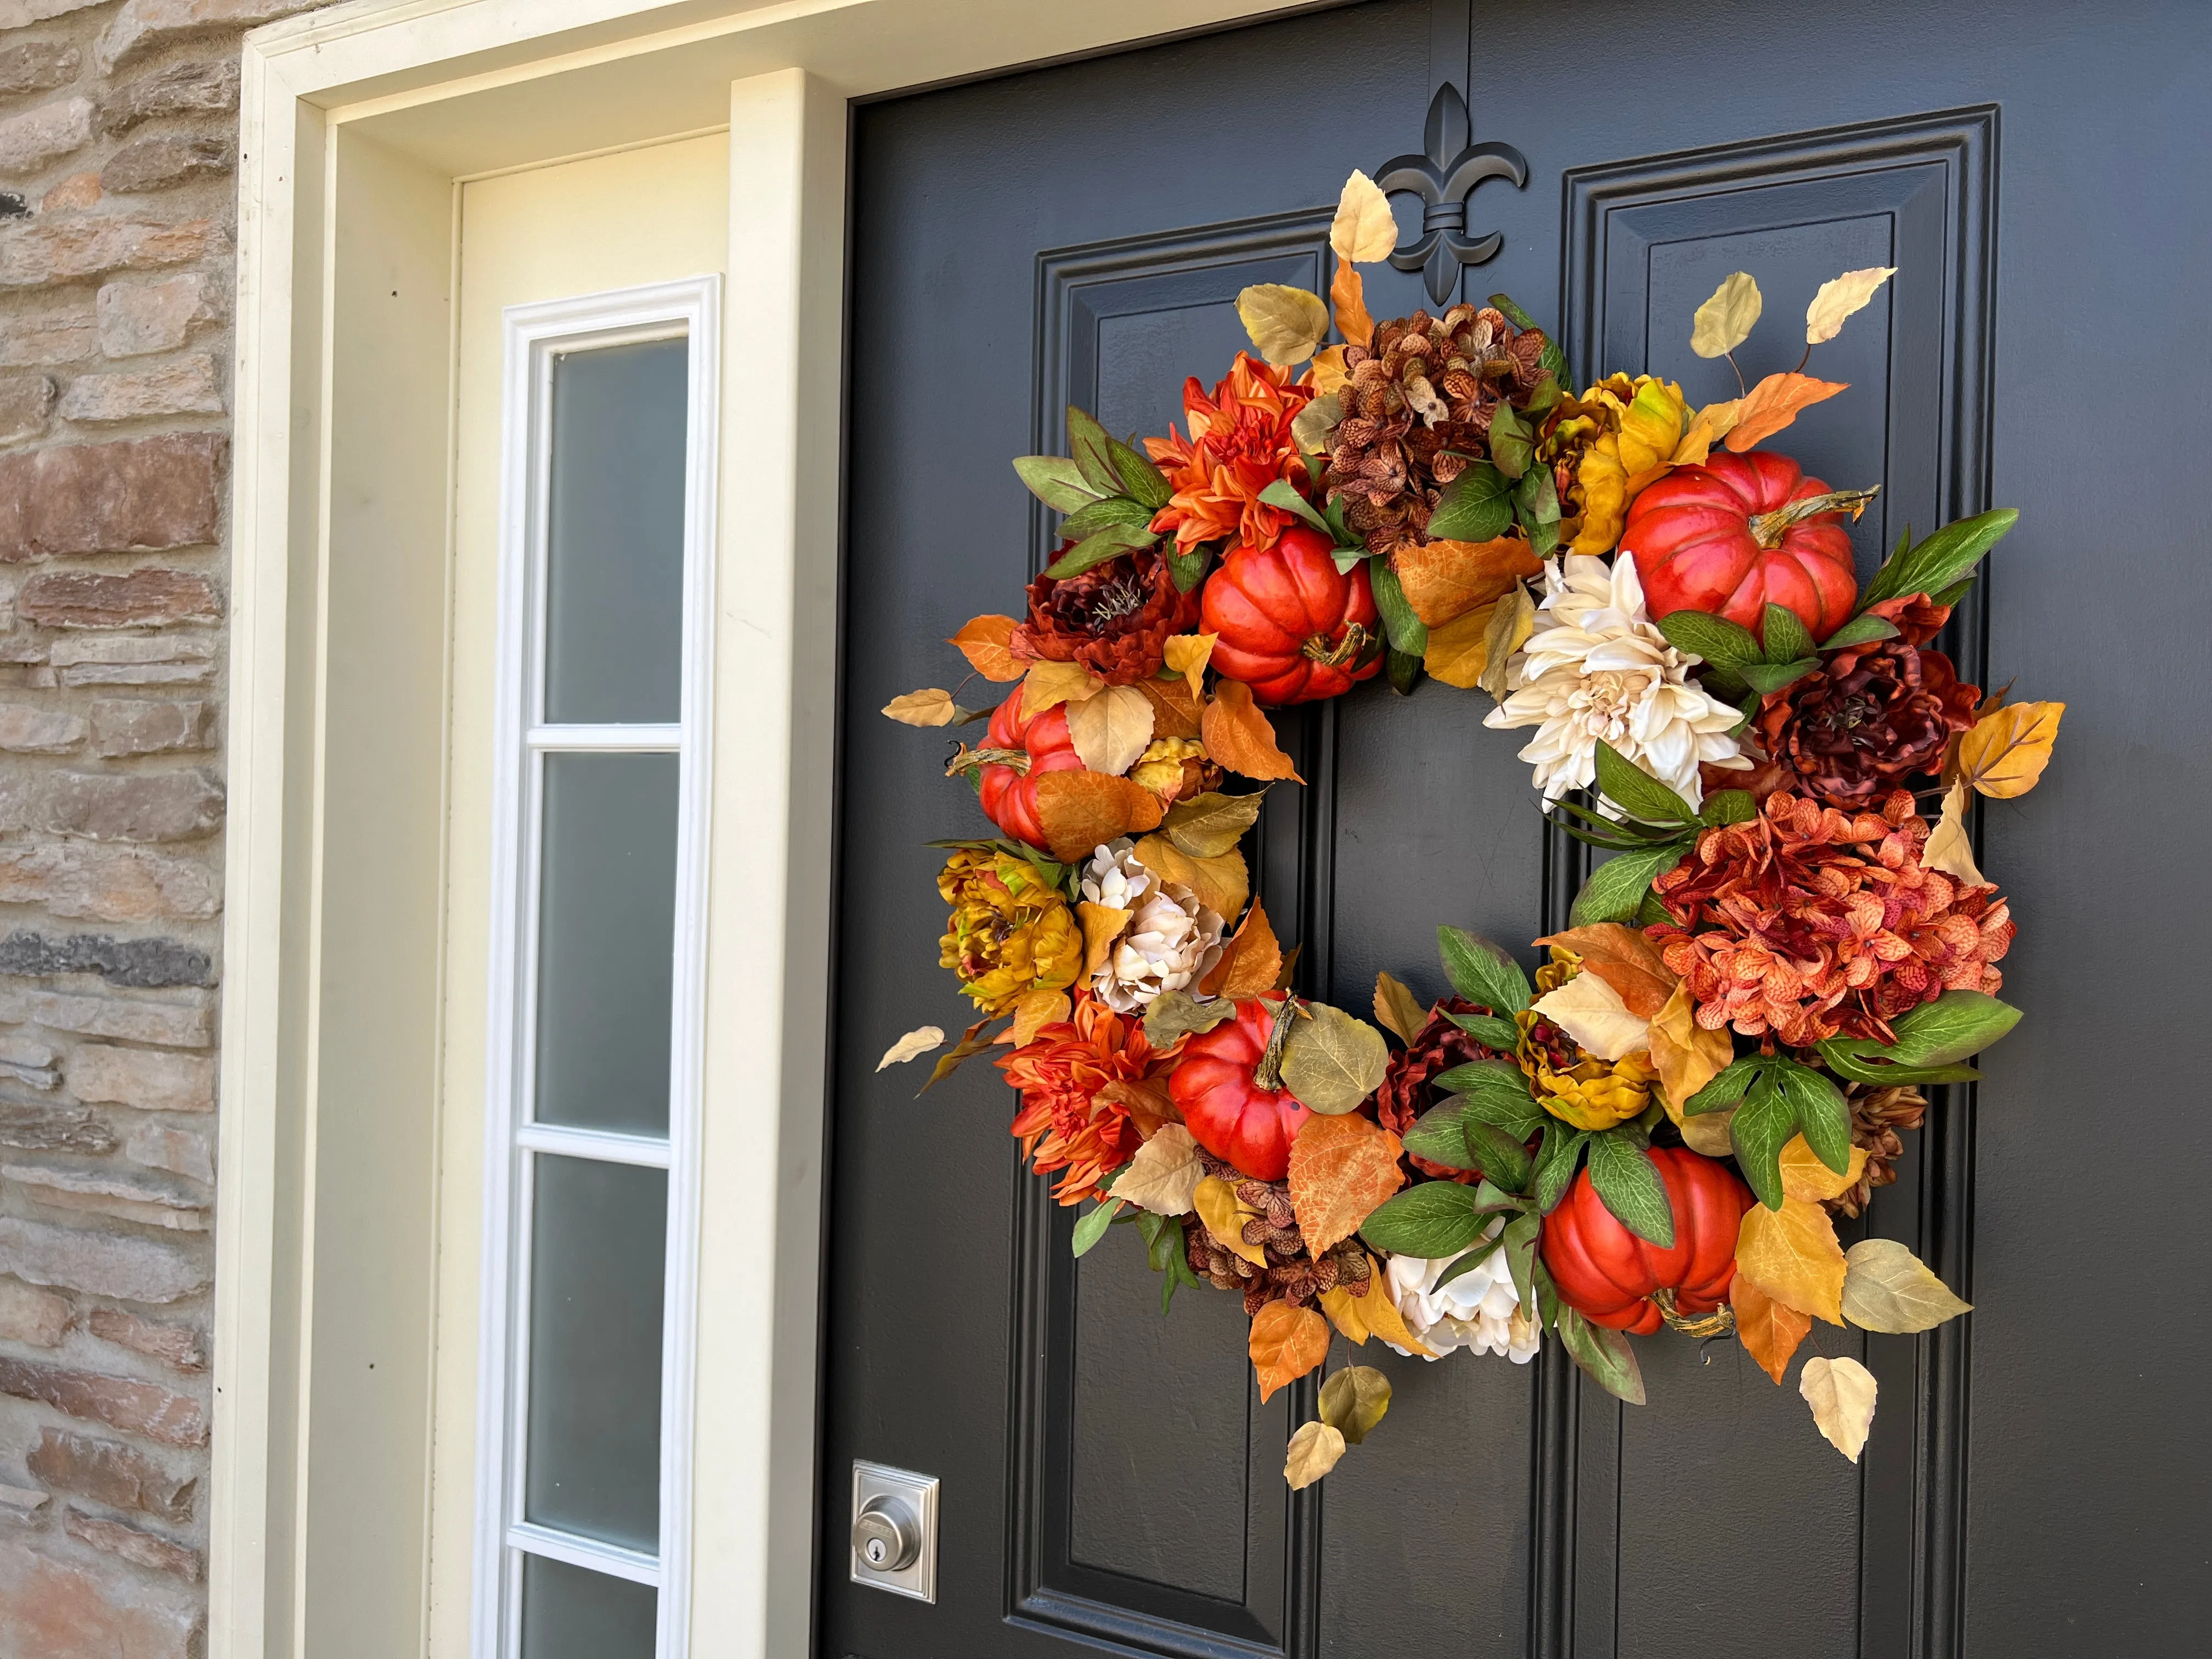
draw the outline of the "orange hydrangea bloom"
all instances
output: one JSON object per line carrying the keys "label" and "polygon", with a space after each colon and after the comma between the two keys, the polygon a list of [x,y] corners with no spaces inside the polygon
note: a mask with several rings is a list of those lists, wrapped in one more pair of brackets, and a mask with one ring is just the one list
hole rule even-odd
{"label": "orange hydrangea bloom", "polygon": [[1030,1042],[994,1062],[1022,1095],[1024,1103],[1010,1127],[1038,1173],[1066,1171],[1054,1188],[1058,1203],[1069,1206],[1094,1194],[1101,1178],[1127,1163],[1145,1139],[1126,1104],[1097,1098],[1097,1091],[1110,1081],[1139,1081],[1167,1070],[1171,1063],[1152,1050],[1139,1017],[1119,1015],[1085,991],[1077,994],[1070,1020],[1043,1025]]}
{"label": "orange hydrangea bloom", "polygon": [[1891,1020],[1954,988],[1995,993],[2003,982],[1993,963],[2004,955],[2016,929],[1994,885],[1971,886],[1919,862],[1929,825],[1914,813],[1910,793],[1891,793],[1879,810],[1847,813],[1784,791],[1768,797],[1758,818],[1704,831],[1693,853],[1655,883],[1656,893],[1677,925],[1648,927],[1669,967],[1688,981],[1698,1024],[1802,1047],[1838,1035],[1892,1042]]}
{"label": "orange hydrangea bloom", "polygon": [[1258,501],[1261,492],[1279,478],[1305,489],[1309,477],[1291,431],[1291,422],[1315,395],[1310,382],[1294,381],[1291,371],[1239,353],[1229,373],[1207,396],[1195,376],[1188,380],[1183,400],[1188,438],[1176,434],[1144,441],[1152,459],[1162,467],[1176,493],[1150,523],[1153,532],[1173,534],[1184,552],[1199,544],[1235,537],[1257,548],[1271,547],[1291,520],[1291,514]]}

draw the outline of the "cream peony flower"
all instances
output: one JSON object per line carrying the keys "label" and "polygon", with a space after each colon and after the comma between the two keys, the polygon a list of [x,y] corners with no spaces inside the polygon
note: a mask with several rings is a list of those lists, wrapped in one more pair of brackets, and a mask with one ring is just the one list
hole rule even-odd
{"label": "cream peony flower", "polygon": [[1133,913],[1091,981],[1094,993],[1112,1009],[1125,1013],[1138,1011],[1164,991],[1191,988],[1220,959],[1225,921],[1182,885],[1164,882],[1134,857],[1131,841],[1125,839],[1097,847],[1082,877],[1081,895],[1087,902]]}
{"label": "cream peony flower", "polygon": [[[1523,1314],[1505,1252],[1500,1245],[1483,1261],[1437,1289],[1437,1279],[1455,1258],[1430,1259],[1393,1255],[1386,1270],[1386,1285],[1408,1327],[1436,1358],[1458,1349],[1507,1355],[1517,1364],[1528,1363],[1539,1351],[1541,1333]],[[1493,1243],[1503,1231],[1502,1218],[1486,1237]]]}
{"label": "cream peony flower", "polygon": [[1532,763],[1546,804],[1594,781],[1595,744],[1601,738],[1696,806],[1700,803],[1699,763],[1744,770],[1753,765],[1728,732],[1740,721],[1740,711],[1687,682],[1686,671],[1702,659],[1674,648],[1649,618],[1633,559],[1568,555],[1551,562],[1534,634],[1508,666],[1510,694],[1484,722],[1492,728],[1539,727],[1518,757]]}

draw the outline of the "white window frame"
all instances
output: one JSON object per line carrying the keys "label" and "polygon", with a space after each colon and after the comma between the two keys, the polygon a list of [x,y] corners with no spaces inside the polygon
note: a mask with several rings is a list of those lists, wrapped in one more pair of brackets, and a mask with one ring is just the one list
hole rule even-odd
{"label": "white window frame", "polygon": [[[705,975],[713,605],[722,278],[710,276],[506,308],[501,431],[499,585],[486,1134],[486,1186],[477,1437],[477,1559],[472,1645],[477,1659],[514,1659],[519,1650],[522,1553],[534,1554],[656,1588],[658,1654],[668,1659],[688,1654]],[[523,1520],[531,1188],[522,1165],[538,1152],[660,1168],[668,1172],[661,1396],[660,1535],[657,1556],[558,1533]],[[543,721],[551,368],[560,353],[679,337],[689,341],[679,720],[673,725],[550,726]],[[531,1123],[544,757],[549,752],[666,752],[679,758],[668,1139]]]}

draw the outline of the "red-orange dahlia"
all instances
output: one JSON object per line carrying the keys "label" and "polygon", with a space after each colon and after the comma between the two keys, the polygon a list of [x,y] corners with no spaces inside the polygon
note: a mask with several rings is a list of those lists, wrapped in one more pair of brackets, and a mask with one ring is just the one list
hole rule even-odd
{"label": "red-orange dahlia", "polygon": [[1803,1046],[1838,1035],[1893,1041],[1890,1021],[1953,988],[1995,993],[2002,981],[1993,963],[2003,956],[2016,930],[1994,885],[1970,885],[1922,866],[1919,853],[1929,830],[1905,790],[1892,792],[1879,810],[1847,813],[1784,791],[1768,798],[1758,818],[1703,832],[1693,852],[1654,884],[1659,898],[1677,925],[1648,927],[1669,967],[1688,981],[1698,1024]]}
{"label": "red-orange dahlia", "polygon": [[1292,520],[1291,514],[1259,501],[1260,494],[1279,478],[1305,488],[1309,477],[1291,431],[1292,421],[1315,395],[1310,384],[1294,383],[1291,368],[1274,367],[1242,352],[1209,398],[1195,377],[1188,379],[1183,397],[1188,438],[1175,433],[1144,441],[1152,459],[1161,465],[1176,493],[1150,523],[1156,532],[1174,534],[1180,549],[1234,537],[1257,549],[1270,547]]}
{"label": "red-orange dahlia", "polygon": [[1010,1127],[1038,1173],[1065,1172],[1054,1188],[1058,1203],[1069,1206],[1096,1193],[1097,1181],[1129,1161],[1145,1138],[1127,1103],[1099,1097],[1100,1088],[1112,1082],[1138,1082],[1168,1070],[1171,1063],[1152,1051],[1139,1018],[1118,1014],[1085,992],[1077,993],[1070,1020],[1044,1025],[1028,1043],[994,1062],[1021,1092],[1024,1103]]}

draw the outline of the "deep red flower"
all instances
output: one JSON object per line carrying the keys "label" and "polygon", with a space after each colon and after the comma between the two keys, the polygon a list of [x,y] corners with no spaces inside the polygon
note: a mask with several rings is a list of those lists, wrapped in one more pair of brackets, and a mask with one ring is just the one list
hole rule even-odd
{"label": "deep red flower", "polygon": [[1126,685],[1154,677],[1163,666],[1165,639],[1192,629],[1200,619],[1200,592],[1178,592],[1166,556],[1157,550],[1145,550],[1115,557],[1073,577],[1057,579],[1041,574],[1030,585],[1028,620],[1014,628],[1009,649],[1017,659],[1079,662],[1110,684]]}
{"label": "deep red flower", "polygon": [[[1376,1116],[1382,1127],[1401,1136],[1422,1114],[1438,1103],[1431,1081],[1444,1071],[1474,1060],[1496,1056],[1494,1053],[1447,1018],[1449,1013],[1486,1014],[1491,1010],[1455,996],[1436,1006],[1410,1046],[1394,1054],[1375,1097]],[[1407,1157],[1415,1168],[1430,1176],[1469,1183],[1480,1178],[1475,1172],[1453,1170],[1408,1152]]]}
{"label": "deep red flower", "polygon": [[[1910,776],[1938,772],[1952,734],[1971,727],[1980,690],[1960,681],[1948,656],[1913,647],[1899,636],[1838,651],[1817,669],[1765,699],[1755,725],[1772,759],[1797,775],[1800,788],[1837,807],[1855,811],[1875,802]],[[1926,618],[1906,616],[1916,626]]]}

